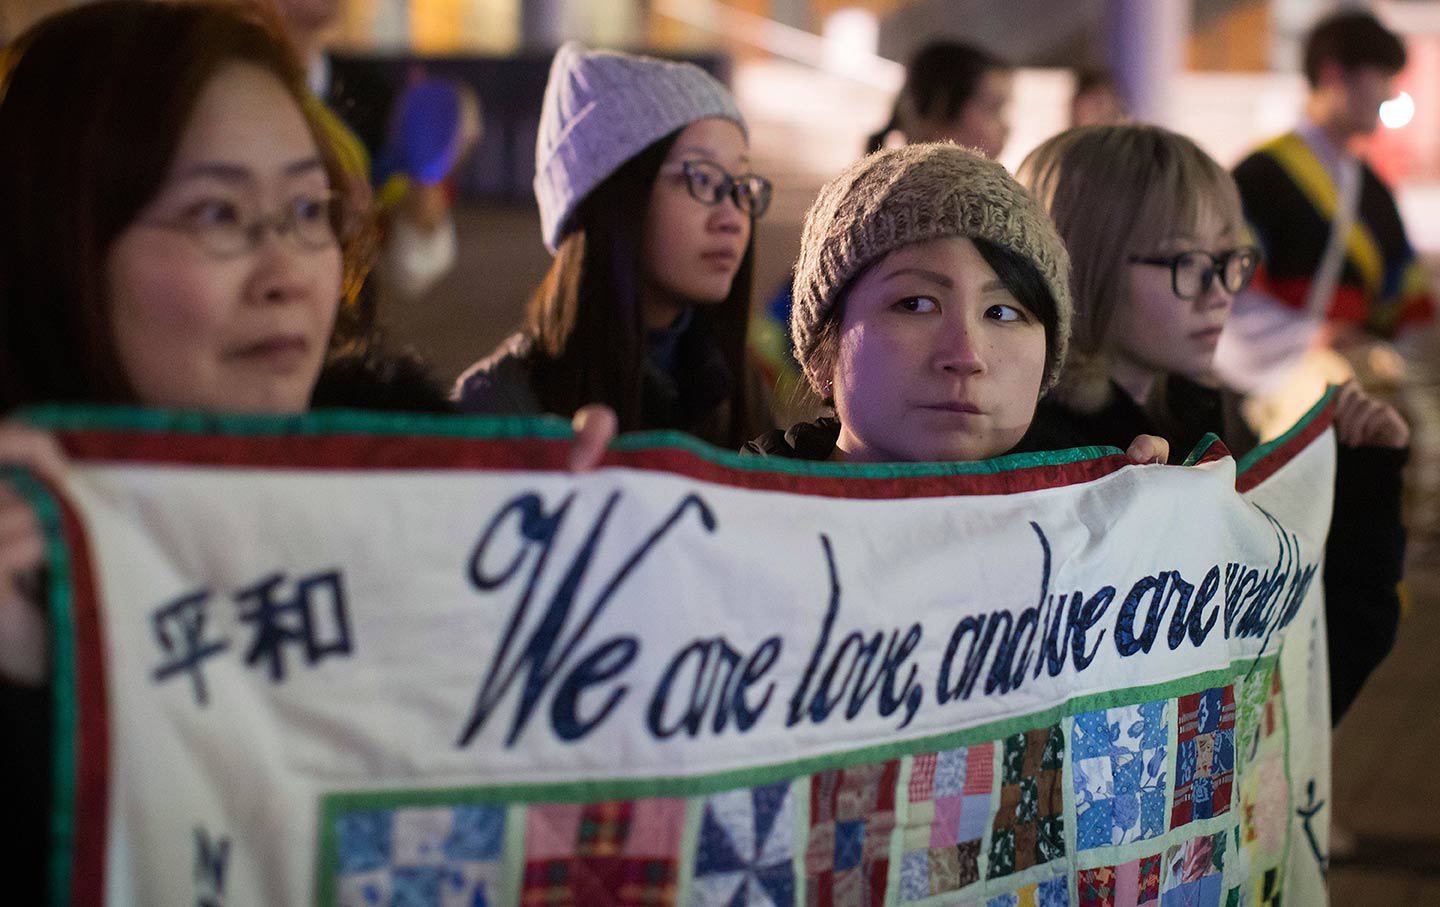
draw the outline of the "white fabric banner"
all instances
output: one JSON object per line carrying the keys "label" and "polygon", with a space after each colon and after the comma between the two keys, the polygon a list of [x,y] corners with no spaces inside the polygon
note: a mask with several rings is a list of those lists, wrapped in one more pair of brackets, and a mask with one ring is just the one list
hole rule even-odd
{"label": "white fabric banner", "polygon": [[735,457],[672,435],[623,437],[594,474],[565,473],[566,431],[553,422],[315,415],[295,422],[47,409],[33,418],[57,431],[77,465],[49,509],[57,535],[51,585],[57,636],[57,828],[75,828],[55,855],[74,903],[115,905],[466,904],[1248,904],[1323,903],[1329,732],[1321,576],[1335,462],[1328,408],[1319,407],[1292,432],[1238,464],[1217,444],[1188,467],[1139,467],[1102,448],[950,466],[847,467]]}

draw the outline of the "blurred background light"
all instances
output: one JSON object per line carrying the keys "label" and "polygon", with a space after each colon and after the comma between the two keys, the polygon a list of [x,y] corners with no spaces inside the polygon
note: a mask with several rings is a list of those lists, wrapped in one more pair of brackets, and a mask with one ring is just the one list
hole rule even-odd
{"label": "blurred background light", "polygon": [[1379,112],[1380,119],[1384,126],[1391,129],[1399,129],[1409,124],[1415,115],[1416,107],[1414,100],[1408,92],[1402,91],[1396,97],[1382,103]]}

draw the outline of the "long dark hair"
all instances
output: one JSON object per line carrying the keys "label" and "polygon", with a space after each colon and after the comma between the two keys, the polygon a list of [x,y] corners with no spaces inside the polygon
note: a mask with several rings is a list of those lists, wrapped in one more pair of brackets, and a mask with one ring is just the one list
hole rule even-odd
{"label": "long dark hair", "polygon": [[[561,242],[551,267],[529,302],[525,330],[535,348],[530,382],[545,411],[569,416],[586,403],[603,402],[615,408],[622,432],[650,427],[641,423],[645,346],[640,287],[643,224],[659,169],[680,133],[676,131],[634,156],[590,193],[574,214],[573,227]],[[695,306],[695,327],[716,341],[732,377],[727,444],[737,448],[748,439],[749,405],[745,391],[746,343],[752,285],[754,230],[726,299],[717,304]]]}
{"label": "long dark hair", "polygon": [[0,413],[38,401],[136,402],[116,353],[110,320],[105,260],[112,245],[162,187],[194,106],[213,74],[226,64],[242,60],[276,75],[305,115],[334,187],[345,178],[315,118],[301,66],[276,28],[246,7],[219,3],[158,3],[147,0],[102,0],[44,19],[0,53],[0,176]]}
{"label": "long dark hair", "polygon": [[973,99],[985,74],[994,71],[1008,72],[1013,68],[1009,62],[973,44],[956,41],[937,41],[926,45],[914,56],[907,67],[904,85],[894,104],[889,121],[868,139],[865,153],[873,153],[883,147],[885,137],[892,131],[906,127],[907,115],[925,118],[957,119],[966,105]]}

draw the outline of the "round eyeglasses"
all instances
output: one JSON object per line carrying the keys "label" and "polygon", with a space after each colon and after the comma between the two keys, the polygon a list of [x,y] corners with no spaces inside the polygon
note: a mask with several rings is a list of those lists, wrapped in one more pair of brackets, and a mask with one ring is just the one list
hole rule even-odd
{"label": "round eyeglasses", "polygon": [[342,232],[343,207],[336,192],[324,192],[298,195],[270,214],[262,214],[243,202],[220,198],[208,199],[191,206],[176,218],[168,220],[148,219],[140,221],[150,226],[188,234],[207,252],[215,258],[233,258],[259,247],[268,229],[287,238],[304,251],[318,251],[337,246]]}
{"label": "round eyeglasses", "polygon": [[685,178],[688,193],[695,199],[706,205],[717,205],[727,197],[732,200],[738,209],[756,219],[761,218],[768,208],[772,198],[773,188],[769,179],[756,175],[732,176],[725,169],[710,161],[702,160],[689,160],[681,163],[677,171]]}
{"label": "round eyeglasses", "polygon": [[1261,250],[1252,246],[1244,246],[1213,254],[1200,250],[1187,250],[1168,256],[1130,256],[1130,263],[1168,267],[1172,277],[1172,292],[1182,300],[1193,300],[1208,291],[1218,275],[1222,287],[1231,294],[1239,293],[1247,287],[1261,262]]}

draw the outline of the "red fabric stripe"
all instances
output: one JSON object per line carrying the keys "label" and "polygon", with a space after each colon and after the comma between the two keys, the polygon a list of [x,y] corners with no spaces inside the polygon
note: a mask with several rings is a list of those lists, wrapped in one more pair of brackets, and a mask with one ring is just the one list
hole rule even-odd
{"label": "red fabric stripe", "polygon": [[103,903],[108,822],[109,734],[105,672],[105,651],[89,543],[77,514],[60,495],[63,529],[69,553],[75,652],[77,714],[73,846],[70,902],[78,907],[92,907]]}
{"label": "red fabric stripe", "polygon": [[[67,452],[76,459],[135,463],[289,469],[358,469],[431,470],[517,469],[564,472],[571,443],[566,439],[495,440],[428,436],[390,436],[355,434],[300,436],[242,436],[120,431],[66,431],[58,434]],[[1063,464],[1024,467],[994,474],[881,477],[822,477],[725,466],[680,448],[655,448],[642,451],[608,451],[601,465],[652,469],[733,487],[841,498],[871,499],[1014,493],[1083,483],[1106,476],[1128,464],[1123,454]]]}
{"label": "red fabric stripe", "polygon": [[1334,405],[1332,401],[1303,428],[1284,443],[1253,464],[1237,477],[1237,491],[1244,494],[1261,484],[1311,443],[1333,423]]}

